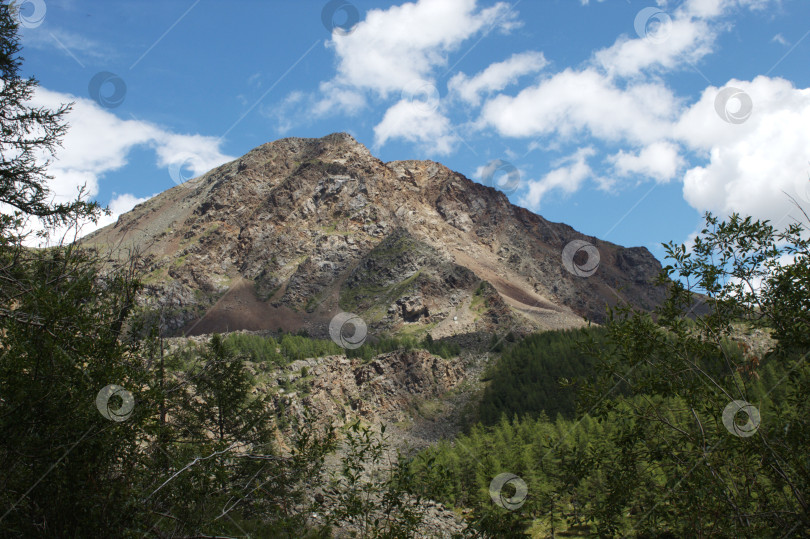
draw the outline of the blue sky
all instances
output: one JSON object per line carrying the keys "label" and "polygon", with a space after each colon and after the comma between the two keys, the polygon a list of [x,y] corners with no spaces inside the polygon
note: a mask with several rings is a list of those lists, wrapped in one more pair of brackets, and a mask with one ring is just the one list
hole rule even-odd
{"label": "blue sky", "polygon": [[266,142],[287,136],[315,137],[346,130],[383,160],[435,159],[475,180],[498,185],[515,203],[588,234],[629,246],[644,245],[662,259],[661,241],[686,241],[699,228],[705,210],[723,214],[737,211],[783,223],[798,216],[785,191],[810,207],[810,3],[805,0],[702,0],[668,1],[527,0],[508,2],[461,0],[296,2],[187,0],[94,2],[63,0],[19,0],[26,72],[42,81],[36,101],[48,105],[75,100],[70,132],[52,167],[54,193],[68,197],[82,183],[117,215],[142,200]]}

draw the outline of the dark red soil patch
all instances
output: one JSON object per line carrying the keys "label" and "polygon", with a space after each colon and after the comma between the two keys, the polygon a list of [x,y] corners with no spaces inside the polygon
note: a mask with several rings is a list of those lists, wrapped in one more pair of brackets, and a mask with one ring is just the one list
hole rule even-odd
{"label": "dark red soil patch", "polygon": [[183,332],[187,335],[195,335],[228,332],[242,329],[255,331],[262,330],[276,330],[280,328],[288,332],[297,331],[313,320],[313,315],[295,311],[285,306],[275,307],[269,303],[263,302],[256,297],[252,282],[245,280],[239,280],[231,287],[215,305],[210,308],[202,318],[189,324]]}

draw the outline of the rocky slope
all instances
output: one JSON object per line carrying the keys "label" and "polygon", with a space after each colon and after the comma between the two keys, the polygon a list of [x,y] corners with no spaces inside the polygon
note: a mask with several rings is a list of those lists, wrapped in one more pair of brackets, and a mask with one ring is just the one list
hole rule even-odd
{"label": "rocky slope", "polygon": [[[408,456],[440,439],[451,438],[462,428],[459,420],[462,405],[477,396],[478,376],[490,355],[468,353],[446,360],[419,349],[402,349],[378,355],[370,360],[350,359],[343,355],[331,355],[297,360],[285,365],[245,360],[244,364],[252,380],[253,394],[265,397],[278,422],[277,446],[283,453],[290,449],[290,439],[296,428],[293,419],[304,420],[304,409],[309,410],[309,428],[317,432],[329,423],[342,433],[344,427],[357,421],[374,431],[373,439],[385,439],[384,457],[375,462],[366,461],[362,480],[375,481],[387,477],[397,459],[397,450]],[[418,537],[451,537],[466,526],[462,515],[432,500],[411,500],[412,507],[422,515]],[[166,341],[166,350],[170,353],[188,345],[205,346],[210,337],[199,336],[171,338]],[[320,497],[324,510],[331,510],[328,493],[335,491],[325,479],[307,492],[310,502]],[[347,448],[341,443],[336,452],[327,456],[325,477],[339,470]],[[341,521],[332,537],[356,537],[361,535],[356,522]],[[312,525],[322,524],[323,514],[311,513],[308,518]],[[174,373],[177,381],[183,381],[185,373]],[[296,509],[304,511],[307,504],[300,504]]]}
{"label": "rocky slope", "polygon": [[[381,162],[349,135],[340,133],[317,139],[288,138],[262,145],[244,156],[150,199],[82,241],[118,257],[135,249],[143,255],[146,287],[142,302],[163,309],[166,333],[198,334],[239,329],[305,329],[312,335],[327,336],[329,321],[340,311],[355,312],[367,323],[370,336],[384,332],[431,333],[435,338],[480,332],[546,329],[579,326],[585,317],[599,322],[606,307],[621,298],[643,308],[650,308],[663,298],[663,291],[649,284],[661,265],[645,248],[626,248],[580,234],[566,224],[554,223],[510,203],[502,192],[474,182],[434,161]],[[574,239],[594,246],[581,249],[565,249]]]}

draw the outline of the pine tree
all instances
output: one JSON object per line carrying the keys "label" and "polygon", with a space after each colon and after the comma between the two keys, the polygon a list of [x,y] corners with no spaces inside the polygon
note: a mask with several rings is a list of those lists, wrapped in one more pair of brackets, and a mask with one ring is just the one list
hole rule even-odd
{"label": "pine tree", "polygon": [[34,77],[23,79],[19,73],[22,62],[17,24],[13,12],[18,7],[13,3],[3,3],[0,7],[0,76],[2,80],[0,91],[0,126],[2,130],[0,141],[0,202],[8,205],[15,210],[14,214],[0,214],[0,241],[7,245],[19,240],[24,220],[30,217],[39,218],[49,227],[73,223],[78,219],[97,216],[99,212],[99,205],[78,200],[70,203],[54,203],[46,182],[50,179],[46,172],[48,164],[40,159],[40,154],[53,155],[67,129],[65,116],[71,108],[70,104],[61,105],[57,110],[33,106],[29,103],[39,83]]}
{"label": "pine tree", "polygon": [[67,127],[63,120],[69,105],[53,110],[29,105],[38,81],[20,78],[21,57],[17,25],[8,2],[0,5],[0,127],[0,202],[13,208],[14,214],[0,214],[0,433],[0,530],[7,536],[30,536],[44,533],[66,536],[107,534],[114,523],[127,524],[137,510],[119,501],[132,497],[131,478],[140,465],[137,436],[145,421],[141,402],[144,377],[135,359],[138,350],[121,343],[122,323],[129,314],[137,284],[128,265],[106,268],[94,254],[70,245],[41,250],[27,249],[23,244],[25,219],[43,219],[46,231],[62,225],[77,226],[79,219],[98,215],[98,205],[80,201],[64,204],[51,202],[45,163],[36,160],[41,153],[52,154]]}

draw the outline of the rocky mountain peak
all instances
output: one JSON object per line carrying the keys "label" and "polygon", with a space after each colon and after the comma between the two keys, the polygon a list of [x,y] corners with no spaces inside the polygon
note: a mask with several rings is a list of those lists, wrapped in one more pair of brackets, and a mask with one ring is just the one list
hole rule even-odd
{"label": "rocky mountain peak", "polygon": [[96,247],[121,249],[136,246],[146,254],[144,303],[169,305],[174,315],[166,331],[199,333],[240,329],[307,329],[312,335],[326,334],[330,319],[341,310],[356,313],[364,319],[371,332],[404,332],[439,337],[497,331],[547,329],[582,325],[585,317],[599,321],[606,305],[622,298],[643,308],[652,307],[664,294],[649,283],[661,267],[645,248],[628,249],[579,234],[567,225],[550,222],[525,209],[512,205],[502,192],[476,183],[434,161],[380,161],[348,133],[334,133],[321,138],[287,138],[267,143],[193,181],[161,193],[83,241]]}
{"label": "rocky mountain peak", "polygon": [[340,163],[350,162],[354,160],[374,159],[370,151],[361,143],[349,134],[341,132],[327,135],[321,138],[311,138],[289,137],[267,143],[251,151],[238,161],[245,163],[260,163],[263,158],[271,158],[280,154],[302,161],[320,159],[318,160]]}

